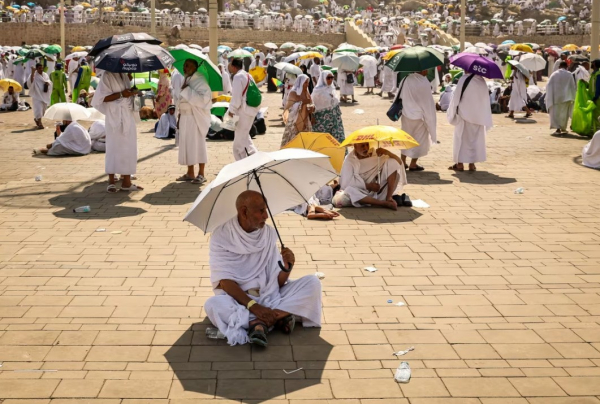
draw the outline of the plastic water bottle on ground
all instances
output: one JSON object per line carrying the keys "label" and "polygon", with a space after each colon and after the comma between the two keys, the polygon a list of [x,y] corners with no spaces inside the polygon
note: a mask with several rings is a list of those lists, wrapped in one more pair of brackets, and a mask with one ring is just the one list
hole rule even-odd
{"label": "plastic water bottle on ground", "polygon": [[524,192],[524,188],[522,187],[517,188],[514,192],[516,194],[523,194]]}
{"label": "plastic water bottle on ground", "polygon": [[411,377],[411,370],[409,365],[408,362],[401,362],[401,363],[397,369],[396,369],[394,377],[396,382],[401,383],[408,383]]}
{"label": "plastic water bottle on ground", "polygon": [[206,334],[207,338],[212,339],[226,339],[225,335],[221,333],[218,329],[219,328],[212,327],[208,327],[206,330]]}
{"label": "plastic water bottle on ground", "polygon": [[90,206],[83,206],[73,209],[73,212],[78,213],[87,213],[91,211],[91,210]]}

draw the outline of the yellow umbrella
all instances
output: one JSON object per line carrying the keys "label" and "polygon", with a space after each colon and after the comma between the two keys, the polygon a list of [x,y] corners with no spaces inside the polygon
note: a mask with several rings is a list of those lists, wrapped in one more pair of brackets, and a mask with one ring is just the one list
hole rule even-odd
{"label": "yellow umbrella", "polygon": [[5,92],[8,92],[8,87],[12,86],[15,92],[18,93],[22,91],[22,88],[21,84],[14,80],[10,79],[4,79],[0,80],[0,89]]}
{"label": "yellow umbrella", "polygon": [[567,51],[574,51],[579,50],[579,47],[577,45],[573,44],[568,44],[564,46],[563,45],[562,50]]}
{"label": "yellow umbrella", "polygon": [[529,45],[525,44],[514,44],[516,45],[512,45],[510,49],[513,50],[530,53],[533,53],[533,50]]}
{"label": "yellow umbrella", "polygon": [[221,95],[217,97],[215,102],[230,102],[232,97],[227,95]]}
{"label": "yellow umbrella", "polygon": [[348,136],[341,145],[341,147],[346,147],[358,143],[377,143],[378,147],[408,149],[419,146],[419,143],[411,136],[407,133],[394,127],[382,125],[378,125],[376,126],[369,126],[355,131]]}
{"label": "yellow umbrella", "polygon": [[310,52],[308,52],[300,57],[299,59],[312,59],[316,57],[317,58],[323,58],[323,56],[321,53],[312,51]]}
{"label": "yellow umbrella", "polygon": [[422,10],[421,13],[425,15],[429,14],[430,13],[426,10]]}
{"label": "yellow umbrella", "polygon": [[267,73],[265,68],[259,67],[255,67],[251,69],[250,69],[249,73],[253,78],[256,83],[260,83],[261,82],[267,77]]}
{"label": "yellow umbrella", "polygon": [[376,47],[368,47],[370,48],[365,48],[365,52],[370,53],[375,53],[379,51],[380,50]]}
{"label": "yellow umbrella", "polygon": [[310,132],[300,132],[286,144],[283,148],[297,148],[310,150],[324,154],[330,157],[330,163],[337,173],[340,173],[345,156],[345,152],[336,139],[328,133]]}
{"label": "yellow umbrella", "polygon": [[430,3],[426,6],[429,8],[433,8],[434,6],[434,4]]}
{"label": "yellow umbrella", "polygon": [[383,58],[383,60],[389,60],[397,54],[403,50],[404,49],[396,49],[389,51]]}
{"label": "yellow umbrella", "polygon": [[81,46],[75,46],[72,50],[71,52],[81,52],[86,51],[85,47]]}
{"label": "yellow umbrella", "polygon": [[86,8],[91,8],[92,6],[92,5],[86,2],[82,2],[84,3],[80,3],[80,5]]}

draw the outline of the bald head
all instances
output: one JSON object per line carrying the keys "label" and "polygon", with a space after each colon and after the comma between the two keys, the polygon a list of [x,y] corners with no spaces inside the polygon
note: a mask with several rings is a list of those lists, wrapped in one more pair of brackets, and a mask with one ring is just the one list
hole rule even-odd
{"label": "bald head", "polygon": [[265,201],[261,193],[252,190],[248,190],[241,193],[236,200],[236,208],[238,215],[238,220],[242,228],[247,232],[252,232],[265,226],[265,224],[268,217],[268,212]]}

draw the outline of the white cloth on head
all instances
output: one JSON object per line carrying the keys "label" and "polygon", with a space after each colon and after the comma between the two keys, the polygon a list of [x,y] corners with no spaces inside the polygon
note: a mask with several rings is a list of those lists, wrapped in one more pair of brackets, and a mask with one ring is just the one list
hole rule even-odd
{"label": "white cloth on head", "polygon": [[249,134],[255,118],[260,108],[247,105],[246,100],[247,92],[246,88],[249,88],[249,80],[253,80],[251,76],[241,68],[233,77],[232,88],[232,96],[227,113],[238,115],[239,119],[235,127],[234,140],[232,147],[234,158],[238,160],[245,158],[249,154],[253,154],[258,150],[253,143]]}
{"label": "white cloth on head", "polygon": [[[455,163],[471,163],[482,162],[486,160],[486,152],[485,141],[486,131],[493,127],[491,109],[487,85],[484,78],[478,75],[463,75],[458,82],[453,94],[452,100],[447,112],[448,122],[455,126],[453,142],[453,158]],[[461,98],[462,89],[468,77],[472,77],[467,86]]]}
{"label": "white cloth on head", "polygon": [[331,84],[328,85],[326,78],[331,75],[332,76],[334,75],[328,71],[322,71],[318,81],[311,94],[312,101],[315,106],[315,111],[319,111],[327,109],[334,107],[339,104],[339,98],[332,79]]}
{"label": "white cloth on head", "polygon": [[51,156],[68,155],[88,155],[91,151],[91,139],[88,131],[77,122],[74,121],[69,124],[61,134],[57,137],[48,151],[47,155]]}
{"label": "white cloth on head", "polygon": [[403,89],[396,95],[402,98],[403,106],[401,121],[403,130],[412,136],[419,144],[419,146],[402,151],[403,155],[413,158],[418,158],[426,156],[432,143],[437,142],[436,129],[436,114],[435,103],[432,95],[429,81],[419,73],[411,73],[398,85]]}
{"label": "white cloth on head", "polygon": [[591,141],[584,146],[582,152],[582,164],[585,166],[598,169],[600,166],[600,130],[594,134],[594,135]]}
{"label": "white cloth on head", "polygon": [[312,79],[314,80],[318,80],[320,78],[321,70],[322,72],[321,66],[315,63],[313,63],[309,70],[309,73]]}
{"label": "white cloth on head", "polygon": [[106,152],[106,140],[105,135],[106,137],[105,120],[94,121],[89,130],[90,138],[92,142],[92,150],[100,152]]}
{"label": "white cloth on head", "polygon": [[[385,200],[387,195],[388,177],[396,171],[399,175],[397,189],[401,192],[403,188],[407,183],[405,170],[403,165],[386,155],[379,157],[374,153],[369,157],[360,160],[356,155],[353,149],[345,158],[340,175],[340,188],[349,198],[353,206],[358,207],[365,206],[358,202],[366,197],[372,197],[379,200]],[[365,183],[379,182],[381,188],[379,193],[367,191]]]}
{"label": "white cloth on head", "polygon": [[206,302],[204,308],[210,320],[226,337],[230,345],[243,344],[249,342],[246,330],[255,317],[245,308],[219,288],[221,280],[230,280],[236,282],[243,291],[258,289],[260,296],[249,296],[259,304],[272,309],[278,309],[302,317],[304,327],[321,327],[321,288],[320,281],[312,275],[288,282],[280,288],[278,282],[278,276],[281,270],[277,263],[283,259],[277,248],[277,236],[274,228],[266,225],[262,228],[249,233],[242,229],[236,216],[214,230],[210,238],[209,249],[210,281],[217,296],[209,298]]}
{"label": "white cloth on head", "polygon": [[577,82],[580,80],[584,80],[585,82],[589,82],[590,78],[590,74],[588,70],[584,67],[581,65],[577,67],[577,68],[573,73]]}
{"label": "white cloth on head", "polygon": [[178,161],[180,165],[191,166],[197,164],[206,164],[208,159],[206,144],[206,136],[210,127],[211,91],[207,81],[201,73],[195,72],[192,76],[186,79],[188,86],[181,91],[179,107],[180,118],[179,125],[179,148]]}
{"label": "white cloth on head", "polygon": [[164,139],[169,137],[170,128],[171,129],[177,130],[177,119],[175,114],[170,114],[169,111],[171,110],[167,110],[160,118],[155,133],[155,137]]}
{"label": "white cloth on head", "polygon": [[[51,81],[46,73],[39,74],[36,70],[29,76],[28,83],[30,96],[32,97],[34,114],[35,119],[41,119],[50,103],[51,95],[53,86]],[[44,86],[47,85],[48,87],[46,92],[44,92]]]}
{"label": "white cloth on head", "polygon": [[302,94],[305,81],[306,83],[309,79],[309,77],[305,74],[301,74],[299,75],[298,75],[293,86],[290,91],[295,92],[298,96],[302,96]]}
{"label": "white cloth on head", "polygon": [[232,88],[231,77],[227,67],[225,64],[220,64],[222,77],[223,89],[223,93],[226,94],[230,94],[232,90]]}
{"label": "white cloth on head", "polygon": [[527,94],[526,87],[525,79],[522,73],[515,69],[513,78],[512,89],[509,100],[508,105],[509,111],[514,111],[518,112],[522,110],[526,105]]}
{"label": "white cloth on head", "polygon": [[136,173],[137,159],[137,142],[136,113],[139,120],[139,114],[133,109],[133,97],[117,99],[111,102],[105,102],[104,98],[131,88],[131,82],[126,74],[104,71],[92,99],[92,106],[105,115],[106,139],[105,172],[111,174],[131,175]]}
{"label": "white cloth on head", "polygon": [[447,111],[451,102],[455,89],[455,85],[449,85],[445,87],[444,91],[441,95],[439,100],[439,104],[441,109],[443,112]]}

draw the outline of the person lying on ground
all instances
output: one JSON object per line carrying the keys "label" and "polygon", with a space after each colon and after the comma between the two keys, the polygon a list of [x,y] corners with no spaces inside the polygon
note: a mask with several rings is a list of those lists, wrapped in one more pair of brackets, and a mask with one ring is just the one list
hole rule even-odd
{"label": "person lying on ground", "polygon": [[63,121],[63,125],[67,125],[63,133],[61,129],[61,125],[56,125],[56,130],[58,136],[53,143],[49,144],[44,148],[33,150],[33,154],[45,154],[49,156],[80,155],[88,155],[91,151],[91,139],[88,131],[77,122],[75,121]]}

